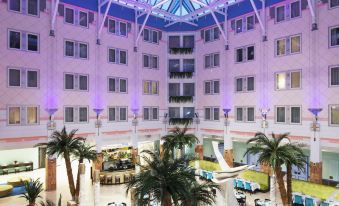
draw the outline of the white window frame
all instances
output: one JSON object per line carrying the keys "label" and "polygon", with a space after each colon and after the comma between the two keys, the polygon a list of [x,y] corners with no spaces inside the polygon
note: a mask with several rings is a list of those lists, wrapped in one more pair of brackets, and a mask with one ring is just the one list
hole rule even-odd
{"label": "white window frame", "polygon": [[[209,69],[216,68],[220,67],[220,62],[221,64],[220,53],[218,52],[214,52],[216,53],[212,53],[204,55],[203,59],[204,59],[203,63],[204,65],[204,69]],[[216,65],[214,60],[215,56],[215,55],[219,55],[219,65]],[[210,59],[210,65],[209,67],[205,67],[206,65],[206,58],[204,58],[208,56]]]}
{"label": "white window frame", "polygon": [[[275,118],[274,119],[275,124],[280,124],[297,125],[302,125],[302,106],[300,105],[276,105],[274,111]],[[292,107],[299,107],[300,109],[300,122],[298,123],[293,123],[291,122],[292,114]],[[283,122],[278,122],[277,119],[278,117],[277,112],[277,108],[280,107],[285,108],[285,121]]]}
{"label": "white window frame", "polygon": [[11,12],[18,13],[22,13],[22,0],[18,0],[20,1],[20,11],[11,10],[10,7],[10,1],[12,0],[8,0],[7,2],[8,6],[7,4],[7,10]]}
{"label": "white window frame", "polygon": [[[256,111],[254,106],[236,106],[234,112],[235,110],[235,119],[234,117],[235,122],[240,123],[255,123],[256,121]],[[254,119],[253,121],[249,121],[248,118],[248,108],[253,108],[254,113],[253,116],[254,114]],[[238,120],[237,119],[237,109],[242,109],[242,121]]]}
{"label": "white window frame", "polygon": [[[220,107],[215,107],[211,106],[213,107],[204,107],[204,120],[207,121],[216,121],[214,122],[220,121]],[[217,120],[214,114],[214,109],[217,109],[219,112],[219,117],[218,115]],[[210,113],[210,117],[208,120],[206,117],[206,109],[209,109]]]}
{"label": "white window frame", "polygon": [[329,113],[328,111],[329,115],[328,116],[329,121],[328,119],[329,126],[335,127],[339,127],[339,124],[333,124],[332,121],[332,108],[335,107],[339,107],[339,104],[329,104],[328,109]]}
{"label": "white window frame", "polygon": [[[7,67],[7,87],[10,88],[18,88],[35,89],[39,89],[40,87],[40,70],[36,69],[27,68],[9,67]],[[11,86],[10,83],[10,70],[18,70],[20,73],[20,85],[18,86]],[[30,71],[37,72],[37,87],[29,87],[28,84],[28,72]],[[26,73],[25,85],[22,85],[22,74],[21,76],[23,69]]]}
{"label": "white window frame", "polygon": [[[7,48],[11,50],[24,51],[34,53],[40,53],[40,35],[37,33],[30,32],[26,31],[22,31],[14,29],[9,28],[7,34]],[[10,45],[10,32],[16,32],[20,33],[20,48],[11,48]],[[37,51],[33,51],[28,49],[28,35],[32,35],[37,36]],[[25,32],[26,40],[26,49],[22,48],[22,33]]]}
{"label": "white window frame", "polygon": [[[145,106],[147,107],[143,107],[143,120],[146,121],[158,121],[159,119],[159,107],[153,106]],[[145,119],[145,117],[144,113],[145,109],[149,109],[148,110],[149,119]],[[153,117],[153,109],[156,109],[157,111],[157,117],[155,120]]]}
{"label": "white window frame", "polygon": [[[145,40],[144,37],[142,38],[144,42],[150,43],[154,44],[159,45],[160,39],[159,35],[159,31],[157,30],[152,29],[148,28],[143,28],[145,29],[141,32],[144,32],[144,30],[148,30],[149,32],[149,40]],[[157,41],[155,42],[153,42],[153,32],[157,32],[158,33],[157,36]]]}
{"label": "white window frame", "polygon": [[328,8],[331,9],[339,8],[339,5],[331,7],[331,1],[333,0],[329,0],[328,3]]}
{"label": "white window frame", "polygon": [[[68,39],[64,39],[64,57],[77,59],[84,60],[88,60],[89,58],[89,43],[85,42],[79,41]],[[75,55],[71,56],[66,55],[66,42],[72,42],[74,46],[73,53]],[[80,44],[83,44],[87,46],[87,56],[86,58],[80,57]],[[78,54],[76,54],[76,53],[76,48],[77,46]]]}
{"label": "white window frame", "polygon": [[[76,51],[76,44],[75,46],[76,41],[68,39],[64,39],[64,57],[72,58],[76,58],[75,49]],[[72,42],[73,44],[73,56],[66,55],[66,42]]]}
{"label": "white window frame", "polygon": [[[78,57],[77,58],[84,60],[88,60],[89,58],[89,44],[85,42],[81,42],[80,41],[76,42],[78,43]],[[80,54],[80,44],[86,45],[87,48],[86,53],[86,58],[81,57]]]}
{"label": "white window frame", "polygon": [[[112,76],[108,76],[107,79],[107,89],[108,93],[118,93],[127,94],[128,92],[128,78],[116,77]],[[126,82],[126,92],[122,92],[120,86],[120,80],[125,80]],[[115,81],[115,89],[114,91],[110,91],[110,87],[109,83],[110,79],[114,79]]]}
{"label": "white window frame", "polygon": [[[89,90],[89,76],[88,74],[78,73],[65,72],[63,73],[64,85],[64,91],[71,91],[88,92]],[[73,77],[73,89],[66,89],[66,75],[72,75]],[[80,87],[80,76],[87,76],[87,90],[81,90]],[[78,83],[77,81],[78,87],[76,87],[76,86],[76,76],[78,76]]]}
{"label": "white window frame", "polygon": [[[8,29],[8,35],[7,39],[8,45],[8,49],[13,50],[17,50],[17,51],[21,50],[25,50],[22,48],[22,31],[21,31],[14,29]],[[20,33],[20,46],[19,50],[18,48],[11,48],[10,45],[10,32],[16,32]]]}
{"label": "white window frame", "polygon": [[[290,46],[289,44],[290,48],[290,52],[289,55],[298,54],[300,54],[302,51],[302,38],[301,34],[297,34],[289,36]],[[292,54],[292,38],[294,37],[298,37],[298,35],[300,39],[299,50],[298,52],[293,52]]]}
{"label": "white window frame", "polygon": [[[142,83],[143,95],[159,95],[159,81],[151,80],[143,80]],[[155,82],[157,85],[157,93],[155,94],[153,94],[152,87],[153,82]],[[145,82],[149,82],[148,92],[146,94],[144,91],[144,86]]]}
{"label": "white window frame", "polygon": [[[69,106],[71,105],[65,105],[63,110],[64,114],[64,119],[63,117],[64,124],[85,124],[89,123],[89,107],[86,105],[79,105],[73,106],[75,105]],[[66,108],[73,108],[73,122],[66,122]],[[87,119],[86,123],[85,121],[80,121],[80,108],[86,108],[87,110]]]}
{"label": "white window frame", "polygon": [[[204,43],[208,43],[216,41],[220,39],[220,35],[219,33],[218,38],[214,38],[214,30],[215,28],[219,28],[215,26],[204,30],[203,29],[204,35]],[[210,40],[208,41],[206,41],[206,32],[209,31],[210,31]],[[219,29],[218,30],[218,32],[220,32]]]}
{"label": "white window frame", "polygon": [[332,46],[331,43],[331,31],[332,29],[336,29],[339,28],[339,25],[335,25],[337,26],[333,26],[329,27],[329,35],[328,39],[329,37],[328,43],[329,41],[329,48],[335,48],[339,47],[339,44],[337,45]]}
{"label": "white window frame", "polygon": [[[256,76],[254,75],[250,75],[246,76],[238,76],[234,78],[235,80],[235,93],[240,93],[255,92],[256,90]],[[250,78],[254,78],[254,81],[253,90],[248,90],[248,79]],[[240,79],[242,80],[242,89],[241,91],[237,91],[237,80]]]}
{"label": "white window frame", "polygon": [[29,16],[36,17],[40,17],[40,0],[37,0],[37,13],[38,11],[37,15],[29,14],[28,11],[28,0],[26,2],[26,13],[23,13],[23,9],[22,8],[23,4],[22,0],[18,0],[20,1],[20,11],[11,10],[10,7],[10,1],[12,0],[8,0],[7,2],[8,6],[7,5],[7,10],[11,12],[23,14]]}
{"label": "white window frame", "polygon": [[[248,45],[240,47],[235,48],[235,62],[236,64],[239,63],[251,62],[256,60],[255,56],[256,57],[255,53],[256,53],[255,49],[255,45],[253,43],[252,45]],[[254,48],[254,58],[250,60],[248,58],[248,49],[249,47],[253,47]],[[243,60],[241,61],[237,61],[237,50],[238,50],[241,49],[243,54]],[[245,55],[244,53],[245,51]]]}
{"label": "white window frame", "polygon": [[[108,106],[107,113],[108,111],[107,116],[107,121],[108,123],[119,122],[128,122],[128,107],[126,106]],[[120,110],[121,108],[126,109],[126,120],[121,120],[120,115]],[[114,108],[115,110],[115,116],[113,122],[111,119],[110,121],[109,114],[109,110]]]}
{"label": "white window frame", "polygon": [[[302,34],[298,33],[300,34],[296,34],[288,36],[282,37],[275,39],[274,44],[275,57],[289,56],[290,55],[301,54],[302,52]],[[295,37],[298,36],[300,37],[300,43],[299,48],[300,46],[300,51],[298,52],[291,53],[292,47],[292,40],[291,42],[292,37]],[[279,54],[278,56],[278,51],[277,42],[281,40],[283,40],[285,43],[285,49],[284,54]],[[287,37],[289,40],[289,45],[287,45],[287,39],[286,41]],[[289,51],[288,53],[287,46],[289,46]]]}
{"label": "white window frame", "polygon": [[[39,53],[40,51],[40,38],[39,34],[34,33],[30,32],[26,32],[26,47],[27,45],[26,51],[30,52]],[[28,35],[32,35],[37,36],[37,51],[33,51],[28,49]]]}
{"label": "white window frame", "polygon": [[[294,90],[298,90],[302,89],[302,70],[300,69],[298,70],[292,70],[276,72],[274,74],[275,86],[275,90],[277,91]],[[299,78],[300,83],[300,87],[298,88],[292,88],[292,73],[296,73],[294,72],[299,72],[300,74],[300,80]],[[285,74],[286,79],[285,80],[285,88],[283,89],[279,89],[278,86],[278,82],[277,75],[279,75],[280,74]],[[289,76],[289,79],[287,79],[287,76]]]}
{"label": "white window frame", "polygon": [[[65,5],[64,10],[64,23],[70,25],[75,25],[75,9],[74,8],[66,7]],[[70,23],[66,21],[66,10],[69,9],[73,11],[73,23]]]}
{"label": "white window frame", "polygon": [[[33,126],[40,125],[40,106],[38,105],[7,105],[7,115],[6,113],[7,119],[7,126]],[[20,123],[16,124],[10,124],[9,121],[9,112],[10,108],[15,108],[13,107],[18,107],[19,109],[19,115]],[[37,123],[28,123],[28,116],[27,108],[29,107],[33,107],[37,108]],[[22,122],[22,112],[23,108],[24,108],[26,112],[25,112],[26,117],[25,122]]]}
{"label": "white window frame", "polygon": [[[290,19],[291,20],[302,17],[301,1],[302,0],[296,0],[294,1],[289,2],[289,7],[290,7],[289,11]],[[299,2],[299,13],[300,15],[296,17],[292,17],[292,3],[296,3],[294,2]],[[286,21],[286,17],[285,15],[285,19]]]}
{"label": "white window frame", "polygon": [[329,71],[328,69],[329,73],[328,77],[329,75],[329,81],[328,79],[329,85],[329,87],[339,87],[339,83],[338,85],[332,85],[331,81],[332,77],[331,72],[332,74],[332,69],[334,68],[338,68],[339,70],[339,65],[331,65],[333,66],[329,66]]}
{"label": "white window frame", "polygon": [[[83,28],[89,28],[89,12],[83,10],[79,10],[79,14],[78,19],[79,17],[78,22],[79,26]],[[81,25],[80,22],[80,13],[85,13],[86,15],[86,26]]]}
{"label": "white window frame", "polygon": [[[218,79],[214,79],[212,80],[207,80],[202,83],[204,83],[203,87],[204,93],[204,95],[219,95],[220,93],[220,80]],[[219,91],[217,94],[214,90],[214,86],[215,82],[219,82]],[[206,93],[206,90],[205,83],[208,82],[210,83],[210,89],[209,93]]]}
{"label": "white window frame", "polygon": [[[148,69],[159,70],[159,56],[157,55],[155,55],[144,53],[142,55],[142,62],[143,68]],[[149,60],[149,66],[147,67],[144,66],[144,56],[147,56]],[[157,66],[155,69],[153,66],[153,58],[156,58],[157,60]]]}

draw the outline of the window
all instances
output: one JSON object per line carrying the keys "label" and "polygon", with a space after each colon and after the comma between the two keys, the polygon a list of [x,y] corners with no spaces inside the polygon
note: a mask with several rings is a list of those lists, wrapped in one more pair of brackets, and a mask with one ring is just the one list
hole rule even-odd
{"label": "window", "polygon": [[158,56],[149,54],[143,54],[143,66],[144,68],[153,69],[158,69]]}
{"label": "window", "polygon": [[108,110],[108,120],[109,122],[116,121],[116,108],[114,107],[109,107]]}
{"label": "window", "polygon": [[237,107],[235,108],[235,112],[236,118],[234,119],[238,122],[255,122],[255,111],[254,107]]}
{"label": "window", "polygon": [[255,17],[253,16],[248,16],[247,19],[247,31],[255,29],[254,28],[255,20],[254,22]]}
{"label": "window", "polygon": [[[16,68],[9,68],[8,71],[8,86],[11,87],[19,87],[34,88],[38,88],[39,84],[39,74],[37,70],[32,70],[26,69],[20,68],[22,69]],[[21,75],[22,72],[25,75]],[[23,82],[23,86],[22,84]]]}
{"label": "window", "polygon": [[9,107],[8,108],[8,125],[35,125],[39,123],[39,111],[38,106],[11,106]]}
{"label": "window", "polygon": [[88,75],[78,74],[74,73],[65,73],[64,76],[64,89],[67,90],[75,90],[84,91],[88,91]]}
{"label": "window", "polygon": [[122,36],[127,36],[127,24],[124,22],[119,22],[119,29],[120,33],[118,33]]}
{"label": "window", "polygon": [[330,8],[334,8],[339,7],[339,0],[328,0],[331,2],[329,4]]}
{"label": "window", "polygon": [[159,42],[160,37],[158,36],[160,36],[160,32],[155,30],[147,29],[145,28],[143,31],[143,40],[146,42],[158,44]]}
{"label": "window", "polygon": [[159,88],[159,82],[157,81],[151,81],[145,80],[147,81],[143,81],[143,94],[156,95],[160,94],[159,93],[158,86]]}
{"label": "window", "polygon": [[180,96],[180,83],[169,83],[168,86],[169,84],[169,89],[168,93],[170,97],[173,96]]}
{"label": "window", "polygon": [[214,54],[209,54],[204,56],[204,66],[206,70],[208,68],[219,67],[220,63],[220,58],[219,53],[212,53]]}
{"label": "window", "polygon": [[254,91],[255,89],[255,77],[253,76],[248,76],[244,77],[237,77],[235,80],[235,91],[238,92],[245,92]]}
{"label": "window", "polygon": [[289,54],[293,54],[300,53],[301,51],[301,35],[294,35],[292,36],[286,37],[279,39],[278,38],[275,42],[276,52],[276,56],[283,56]]}
{"label": "window", "polygon": [[330,47],[332,47],[339,46],[339,26],[331,28],[330,29]]}
{"label": "window", "polygon": [[330,86],[339,86],[339,66],[334,66],[336,67],[331,67],[330,70]]}
{"label": "window", "polygon": [[80,11],[79,14],[79,25],[83,27],[88,27],[88,13],[86,12]]}
{"label": "window", "polygon": [[88,48],[87,44],[81,43],[79,43],[79,48],[80,54],[79,52],[79,57],[83,59],[87,59],[88,57]]}
{"label": "window", "polygon": [[114,77],[109,77],[108,80],[108,92],[126,93],[127,93],[128,89],[128,80],[124,78]]}
{"label": "window", "polygon": [[9,31],[9,47],[15,49],[20,49],[21,47],[21,33],[16,31]]}
{"label": "window", "polygon": [[8,110],[8,124],[11,125],[20,125],[21,121],[20,111],[21,111],[20,107],[9,107]]}
{"label": "window", "polygon": [[169,36],[169,48],[180,48],[180,36]]}
{"label": "window", "polygon": [[214,121],[219,121],[219,117],[220,119],[219,114],[220,110],[219,107],[205,107],[204,110],[204,114],[205,112],[204,116],[205,118],[203,119],[207,120]]}
{"label": "window", "polygon": [[127,107],[119,107],[119,121],[127,121]]}
{"label": "window", "polygon": [[151,121],[158,120],[159,118],[159,108],[157,107],[144,107],[143,110],[143,120],[147,120]]}
{"label": "window", "polygon": [[330,125],[333,125],[338,126],[339,124],[339,105],[330,105]]}
{"label": "window", "polygon": [[186,118],[194,118],[194,113],[195,115],[194,108],[195,107],[183,107],[183,117]]}
{"label": "window", "polygon": [[169,118],[180,118],[180,107],[169,107],[168,112],[169,110]]}
{"label": "window", "polygon": [[130,29],[130,24],[126,23],[127,22],[120,21],[113,19],[108,19],[107,23],[104,24],[107,25],[109,33],[121,36],[126,36],[128,35],[129,27]]}
{"label": "window", "polygon": [[125,50],[120,49],[116,48],[108,48],[108,62],[111,63],[127,65],[128,58],[127,57],[127,51]]}
{"label": "window", "polygon": [[[219,39],[220,37],[220,32],[218,27],[212,27],[214,28],[210,28],[202,31],[204,35],[203,34],[204,38],[204,41],[205,43],[214,41]],[[222,27],[224,26],[222,25],[221,25]]]}
{"label": "window", "polygon": [[64,43],[64,52],[65,56],[70,57],[78,58],[83,59],[88,59],[88,43],[80,42],[69,40],[65,40]]}
{"label": "window", "polygon": [[21,70],[19,69],[11,69],[7,70],[9,71],[9,78],[8,85],[11,87],[20,87],[21,85],[21,77],[20,79],[21,74]]}
{"label": "window", "polygon": [[243,26],[242,25],[242,19],[238,19],[237,21],[236,19],[236,33],[241,33],[242,31]]}
{"label": "window", "polygon": [[282,72],[276,73],[275,77],[276,81],[276,88],[277,90],[294,89],[300,89],[301,87],[301,71],[288,71],[286,72]]}
{"label": "window", "polygon": [[30,15],[37,16],[39,15],[38,11],[39,13],[39,1],[37,0],[27,0],[27,13]]}
{"label": "window", "polygon": [[237,63],[249,61],[254,60],[254,46],[244,46],[246,47],[236,48],[236,61]]}
{"label": "window", "polygon": [[169,72],[180,72],[180,60],[178,59],[169,59],[168,65],[169,67]]}
{"label": "window", "polygon": [[123,106],[118,106],[114,107],[108,107],[108,120],[109,122],[122,121],[128,121],[128,108]]}
{"label": "window", "polygon": [[277,7],[276,10],[276,22],[280,22],[285,20],[285,6],[279,6],[281,7]]}
{"label": "window", "polygon": [[33,34],[27,34],[27,50],[30,51],[38,51],[38,36]]}
{"label": "window", "polygon": [[276,106],[275,109],[275,113],[276,117],[275,119],[276,123],[296,124],[301,124],[301,107],[299,106]]}
{"label": "window", "polygon": [[19,12],[21,11],[21,0],[9,0],[9,10]]}
{"label": "window", "polygon": [[286,20],[293,19],[301,16],[301,1],[297,1],[290,3],[286,5],[281,5],[283,6],[276,7],[275,16],[275,20],[277,23],[282,22]]}
{"label": "window", "polygon": [[[36,52],[39,50],[39,36],[36,34],[26,32],[12,31],[10,29],[9,34],[9,48],[14,49],[18,49]],[[22,41],[21,37],[22,38],[26,39],[26,42],[22,42]]]}
{"label": "window", "polygon": [[195,92],[195,90],[194,83],[183,83],[183,96],[194,96]]}
{"label": "window", "polygon": [[64,109],[64,122],[67,123],[87,123],[88,121],[88,106],[66,106]]}
{"label": "window", "polygon": [[219,94],[220,92],[220,85],[219,80],[213,80],[209,81],[205,81],[204,84],[204,94]]}
{"label": "window", "polygon": [[301,10],[300,1],[295,1],[297,2],[292,2],[290,6],[291,7],[290,16],[292,19],[300,16],[301,14]]}
{"label": "window", "polygon": [[116,21],[112,19],[109,19],[108,22],[108,32],[114,34],[116,33]]}
{"label": "window", "polygon": [[195,68],[195,60],[193,59],[183,59],[183,71],[186,72],[194,72]]}
{"label": "window", "polygon": [[[194,36],[192,35],[188,35],[190,36],[183,36],[183,48],[194,48]],[[219,35],[218,31],[217,34]]]}
{"label": "window", "polygon": [[74,10],[70,8],[65,8],[65,22],[70,24],[74,24]]}

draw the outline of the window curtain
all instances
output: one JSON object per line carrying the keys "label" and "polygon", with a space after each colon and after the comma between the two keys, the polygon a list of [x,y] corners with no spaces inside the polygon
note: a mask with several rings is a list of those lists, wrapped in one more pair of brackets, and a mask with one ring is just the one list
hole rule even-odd
{"label": "window curtain", "polygon": [[180,36],[169,36],[169,48],[180,48]]}
{"label": "window curtain", "polygon": [[9,110],[9,124],[20,124],[20,107],[10,107]]}
{"label": "window curtain", "polygon": [[291,123],[300,123],[301,116],[300,115],[301,112],[300,107],[291,107]]}
{"label": "window curtain", "polygon": [[277,115],[276,119],[277,117],[277,122],[285,122],[285,107],[277,107],[276,111],[277,109]]}
{"label": "window curtain", "polygon": [[178,59],[170,59],[169,62],[169,71],[172,72],[180,72],[180,60]]}
{"label": "window curtain", "polygon": [[184,96],[194,96],[195,91],[194,90],[194,83],[184,83],[183,86],[184,92],[183,90]]}
{"label": "window curtain", "polygon": [[194,36],[192,35],[188,36],[183,36],[183,47],[186,48],[194,48]]}
{"label": "window curtain", "polygon": [[184,59],[183,62],[183,71],[186,72],[194,72],[194,69],[195,63],[194,59]]}
{"label": "window curtain", "polygon": [[116,113],[115,115],[116,111],[115,113],[115,108],[109,108],[109,121],[115,121],[115,119]]}
{"label": "window curtain", "polygon": [[79,110],[79,121],[82,122],[87,122],[87,116],[88,118],[87,112],[87,108],[85,107],[80,107]]}
{"label": "window curtain", "polygon": [[210,108],[205,108],[205,120],[210,120],[211,118],[211,113],[210,115],[211,111],[210,113]]}
{"label": "window curtain", "polygon": [[74,122],[74,109],[71,107],[66,107],[65,110],[65,121],[68,122]]}
{"label": "window curtain", "polygon": [[169,110],[169,117],[172,118],[180,118],[180,108],[178,107],[170,107]]}
{"label": "window curtain", "polygon": [[180,83],[169,83],[169,96],[180,96]]}

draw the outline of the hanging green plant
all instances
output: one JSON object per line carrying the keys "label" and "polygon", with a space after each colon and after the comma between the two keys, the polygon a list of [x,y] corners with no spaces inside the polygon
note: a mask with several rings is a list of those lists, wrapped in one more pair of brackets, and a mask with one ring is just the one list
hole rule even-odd
{"label": "hanging green plant", "polygon": [[193,101],[193,96],[170,96],[169,98],[169,102],[178,103],[194,102]]}
{"label": "hanging green plant", "polygon": [[189,78],[187,79],[192,78],[193,74],[193,72],[170,72],[170,78],[173,79],[173,78],[176,79],[176,78],[179,79],[187,78]]}
{"label": "hanging green plant", "polygon": [[172,54],[189,54],[193,53],[194,48],[186,47],[188,48],[179,47],[181,48],[170,48],[169,50],[171,55]]}
{"label": "hanging green plant", "polygon": [[169,120],[169,124],[172,125],[188,125],[193,123],[193,118],[170,118]]}

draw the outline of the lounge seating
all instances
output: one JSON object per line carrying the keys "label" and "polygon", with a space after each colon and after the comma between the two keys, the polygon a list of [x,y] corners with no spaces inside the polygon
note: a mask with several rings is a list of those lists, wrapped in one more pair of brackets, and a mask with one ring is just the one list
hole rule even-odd
{"label": "lounge seating", "polygon": [[14,187],[22,186],[26,183],[24,182],[28,182],[32,180],[31,179],[27,177],[14,177],[12,178],[11,178],[7,181],[9,185],[12,185]]}
{"label": "lounge seating", "polygon": [[313,199],[311,198],[306,197],[305,200],[305,206],[315,206],[314,203]]}
{"label": "lounge seating", "polygon": [[329,203],[327,202],[322,202],[320,206],[329,206]]}
{"label": "lounge seating", "polygon": [[113,179],[111,175],[107,175],[109,176],[106,176],[106,183],[109,184],[113,184]]}
{"label": "lounge seating", "polygon": [[12,192],[13,188],[13,186],[11,185],[0,185],[0,197],[4,197],[8,195]]}

